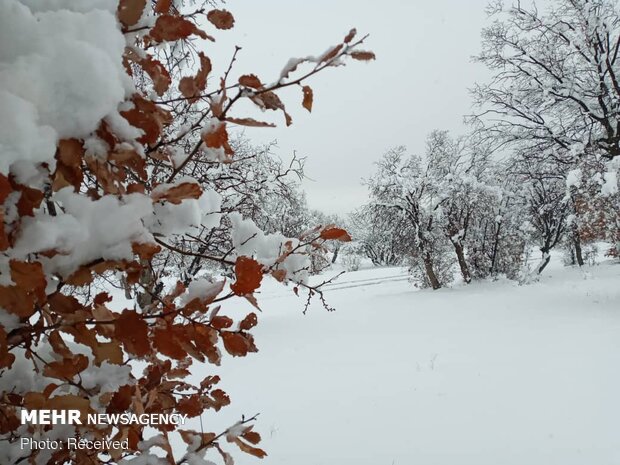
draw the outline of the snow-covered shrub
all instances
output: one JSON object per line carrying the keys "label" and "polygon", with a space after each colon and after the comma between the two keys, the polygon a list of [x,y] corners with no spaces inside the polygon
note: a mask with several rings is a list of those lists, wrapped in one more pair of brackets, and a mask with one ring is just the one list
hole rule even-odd
{"label": "snow-covered shrub", "polygon": [[362,262],[362,257],[351,248],[347,248],[341,252],[340,257],[341,263],[345,270],[350,272],[359,270]]}

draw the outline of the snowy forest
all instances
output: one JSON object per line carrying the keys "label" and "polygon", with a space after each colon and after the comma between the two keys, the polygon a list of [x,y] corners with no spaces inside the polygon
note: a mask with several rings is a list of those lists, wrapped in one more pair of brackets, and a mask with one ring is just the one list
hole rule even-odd
{"label": "snowy forest", "polygon": [[[356,102],[381,101],[382,115],[367,114],[374,131],[357,130],[359,140],[377,138],[394,120],[399,103],[372,88],[372,69],[393,66],[382,64],[380,34],[372,26],[387,9],[355,29],[346,14],[332,13],[343,33],[324,42],[319,25],[304,21],[304,9],[330,9],[324,4],[297,4],[298,18],[252,15],[245,2],[212,0],[0,0],[0,464],[187,465],[279,464],[400,465],[617,465],[620,461],[620,147],[620,5],[614,0],[494,0],[479,9],[485,25],[474,32],[477,53],[467,60],[486,77],[461,86],[468,98],[468,109],[449,115],[463,121],[459,127],[437,124],[410,146],[392,136],[379,152],[369,142],[359,160],[335,150],[313,165],[314,152],[283,149],[269,131],[306,130],[312,138],[335,143],[351,123],[344,109]],[[264,52],[257,60],[280,63],[247,73],[242,61],[253,37],[239,29],[251,22],[262,26],[292,21],[316,46],[293,57]],[[353,208],[337,208],[319,200],[307,187],[330,171],[345,179],[349,164],[363,170]],[[92,414],[181,415],[183,422],[94,424],[85,420]],[[26,411],[77,411],[82,422],[24,421]],[[337,117],[325,122],[333,130],[320,132],[310,124],[329,104]],[[380,84],[407,92],[407,76]],[[458,34],[447,29],[440,32],[458,54]],[[410,43],[389,43],[404,62]],[[234,33],[238,46],[228,47],[225,35]],[[83,439],[84,447],[69,447],[69,438]],[[411,2],[423,18],[426,2]],[[440,73],[419,63],[424,74]]]}

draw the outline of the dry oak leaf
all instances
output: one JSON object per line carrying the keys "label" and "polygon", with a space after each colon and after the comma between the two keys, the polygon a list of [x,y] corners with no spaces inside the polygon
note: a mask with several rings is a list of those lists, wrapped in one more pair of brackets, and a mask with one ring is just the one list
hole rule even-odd
{"label": "dry oak leaf", "polygon": [[226,30],[231,29],[234,25],[234,17],[229,11],[220,9],[215,9],[207,12],[207,18],[215,27],[219,29]]}
{"label": "dry oak leaf", "polygon": [[135,242],[131,244],[133,253],[139,256],[143,260],[152,260],[153,256],[161,251],[161,247],[157,244],[151,243],[139,243]]}
{"label": "dry oak leaf", "polygon": [[259,458],[264,458],[268,454],[261,449],[252,446],[246,443],[236,436],[232,441],[244,452]]}
{"label": "dry oak leaf", "polygon": [[226,351],[233,356],[238,356],[242,357],[247,355],[251,350],[250,342],[243,335],[238,333],[228,332],[222,332],[221,335]]}
{"label": "dry oak leaf", "polygon": [[303,89],[303,99],[302,106],[310,112],[312,111],[313,99],[313,91],[311,87],[307,86],[303,86],[302,91]]}
{"label": "dry oak leaf", "polygon": [[241,256],[236,259],[235,268],[236,281],[230,286],[232,291],[237,295],[242,296],[248,294],[252,294],[255,290],[259,288],[263,277],[263,266],[253,259],[245,256]]}
{"label": "dry oak leaf", "polygon": [[233,148],[229,145],[229,138],[225,123],[221,122],[212,130],[208,131],[204,131],[201,136],[203,141],[207,147],[214,149],[223,149],[225,154],[230,156],[234,154]]}
{"label": "dry oak leaf", "polygon": [[87,368],[89,364],[88,358],[83,355],[79,354],[72,357],[65,358],[61,361],[48,362],[43,369],[44,376],[65,380],[71,380],[75,376]]}
{"label": "dry oak leaf", "polygon": [[170,113],[161,108],[152,102],[136,94],[131,98],[135,108],[121,112],[121,115],[133,126],[143,131],[143,135],[137,139],[140,143],[152,145],[156,143],[163,128],[169,124],[172,120]]}
{"label": "dry oak leaf", "polygon": [[59,141],[55,158],[57,159],[56,170],[53,176],[52,190],[57,191],[64,187],[73,186],[75,191],[78,191],[82,183],[83,178],[82,163],[83,156],[85,151],[81,142],[76,139],[64,139]]}
{"label": "dry oak leaf", "polygon": [[163,14],[157,18],[155,25],[149,33],[149,37],[157,42],[174,41],[187,38],[191,35],[197,35],[204,39],[213,39],[196,26],[193,22],[182,17],[168,14]]}
{"label": "dry oak leaf", "polygon": [[192,395],[182,399],[178,401],[177,407],[178,411],[184,414],[188,415],[189,418],[198,416],[202,413],[204,409],[203,404],[201,400],[201,396],[197,395]]}
{"label": "dry oak leaf", "polygon": [[7,334],[3,326],[0,325],[0,369],[5,368],[10,368],[15,360],[15,355],[8,352]]}
{"label": "dry oak leaf", "polygon": [[158,0],[154,10],[155,13],[168,13],[172,5],[172,0]]}
{"label": "dry oak leaf", "polygon": [[139,61],[140,65],[153,81],[154,89],[158,96],[162,96],[169,88],[172,82],[171,76],[165,66],[159,61],[147,54],[147,57]]}
{"label": "dry oak leaf", "polygon": [[126,27],[135,25],[140,19],[143,13],[144,9],[146,5],[146,0],[120,0],[117,11],[117,16],[120,22]]}
{"label": "dry oak leaf", "polygon": [[44,304],[47,299],[45,290],[47,282],[40,262],[24,262],[11,259],[10,264],[11,279],[17,286],[34,294],[36,297],[39,304]]}
{"label": "dry oak leaf", "polygon": [[40,206],[44,198],[44,192],[36,189],[21,185],[15,185],[14,190],[21,191],[21,195],[17,203],[17,207],[19,216],[34,216],[34,210]]}
{"label": "dry oak leaf", "polygon": [[237,124],[242,126],[255,127],[275,127],[275,124],[266,122],[259,121],[252,118],[237,118],[229,117],[225,120],[230,123]]}
{"label": "dry oak leaf", "polygon": [[153,201],[165,200],[173,204],[179,204],[186,199],[198,199],[202,194],[202,190],[200,186],[193,182],[184,182],[169,188],[164,191],[158,191],[152,194]]}
{"label": "dry oak leaf", "polygon": [[233,323],[232,319],[226,316],[215,316],[209,321],[210,326],[217,330],[225,329],[231,327]]}
{"label": "dry oak leaf", "polygon": [[375,54],[372,52],[368,51],[364,51],[358,50],[360,51],[354,51],[351,53],[351,57],[356,60],[362,61],[366,61],[375,60],[376,58]]}
{"label": "dry oak leaf", "polygon": [[0,207],[0,251],[3,251],[9,248],[11,244],[5,228],[5,216],[4,207]]}
{"label": "dry oak leaf", "polygon": [[356,36],[357,32],[358,31],[354,28],[350,30],[346,37],[345,37],[343,42],[346,43],[350,43],[352,39]]}
{"label": "dry oak leaf", "polygon": [[121,341],[126,351],[137,356],[145,356],[151,352],[148,335],[148,324],[134,311],[125,309],[122,313],[114,322],[115,327],[114,332],[115,338]]}
{"label": "dry oak leaf", "polygon": [[184,77],[180,80],[178,88],[184,97],[188,98],[189,102],[191,103],[197,100],[200,93],[205,90],[208,76],[212,69],[212,65],[210,59],[203,53],[199,51],[199,57],[201,65],[199,70],[195,77],[188,76]]}
{"label": "dry oak leaf", "polygon": [[28,318],[35,313],[35,302],[34,295],[25,290],[15,286],[0,286],[0,307],[13,314],[23,319]]}
{"label": "dry oak leaf", "polygon": [[175,333],[178,333],[172,325],[161,328],[155,328],[153,335],[153,346],[162,354],[171,358],[178,360],[184,359],[188,355],[180,343]]}
{"label": "dry oak leaf", "polygon": [[329,227],[322,230],[320,234],[320,238],[327,240],[335,240],[343,242],[350,242],[351,238],[347,231],[343,229],[334,227]]}
{"label": "dry oak leaf", "polygon": [[8,177],[0,173],[0,204],[3,204],[6,199],[13,189],[10,182],[9,181]]}
{"label": "dry oak leaf", "polygon": [[211,442],[217,438],[216,434],[212,433],[199,433],[195,431],[191,430],[179,430],[179,433],[184,442],[189,445],[195,445],[195,438],[198,437],[200,438],[200,444],[207,444]]}
{"label": "dry oak leaf", "polygon": [[239,326],[241,330],[247,331],[248,330],[257,325],[258,322],[256,313],[253,313],[253,312],[249,314],[241,321]]}
{"label": "dry oak leaf", "polygon": [[240,76],[238,80],[239,84],[246,87],[250,87],[255,89],[259,89],[263,86],[260,80],[257,76],[253,74],[248,74],[250,75],[244,75]]}

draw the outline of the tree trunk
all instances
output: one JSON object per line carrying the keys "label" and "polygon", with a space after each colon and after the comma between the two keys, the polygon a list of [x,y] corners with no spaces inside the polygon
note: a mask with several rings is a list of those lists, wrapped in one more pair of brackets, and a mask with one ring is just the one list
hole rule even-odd
{"label": "tree trunk", "polygon": [[573,239],[574,247],[577,263],[580,267],[584,265],[584,261],[582,251],[580,240],[578,233],[575,233]]}
{"label": "tree trunk", "polygon": [[549,250],[543,249],[541,249],[542,253],[542,258],[537,268],[537,274],[541,274],[548,264],[549,264],[550,260]]}
{"label": "tree trunk", "polygon": [[434,271],[431,257],[429,253],[425,253],[423,261],[424,261],[425,270],[431,286],[435,290],[441,288],[441,285]]}
{"label": "tree trunk", "polygon": [[466,260],[465,260],[463,247],[459,240],[455,242],[452,242],[456,253],[461,273],[465,282],[469,284],[472,280],[471,275]]}
{"label": "tree trunk", "polygon": [[334,251],[333,254],[331,262],[333,264],[335,263],[340,249],[340,246],[337,246]]}

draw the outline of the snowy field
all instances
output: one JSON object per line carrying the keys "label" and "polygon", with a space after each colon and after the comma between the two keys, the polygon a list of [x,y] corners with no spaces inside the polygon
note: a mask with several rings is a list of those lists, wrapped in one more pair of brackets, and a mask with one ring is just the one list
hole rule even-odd
{"label": "snowy field", "polygon": [[[261,413],[256,429],[264,435],[263,447],[270,455],[260,463],[278,465],[620,465],[620,265],[607,261],[583,271],[562,267],[555,261],[539,282],[523,287],[511,282],[482,283],[436,291],[417,291],[403,278],[406,270],[391,268],[346,273],[326,296],[337,311],[329,314],[316,303],[306,316],[302,315],[303,300],[275,283],[268,283],[259,300],[264,310],[255,332],[260,352],[243,359],[225,359],[222,369],[223,386],[234,401],[223,416],[231,423],[242,414]],[[241,456],[242,463],[259,463],[257,459]],[[209,431],[226,424],[205,424]]]}

